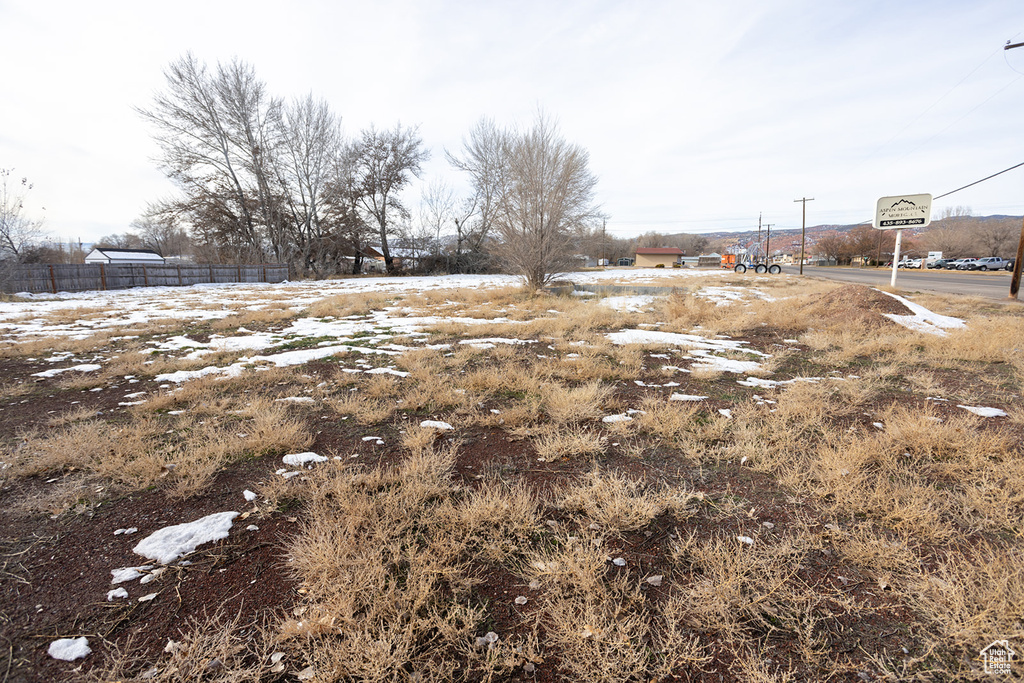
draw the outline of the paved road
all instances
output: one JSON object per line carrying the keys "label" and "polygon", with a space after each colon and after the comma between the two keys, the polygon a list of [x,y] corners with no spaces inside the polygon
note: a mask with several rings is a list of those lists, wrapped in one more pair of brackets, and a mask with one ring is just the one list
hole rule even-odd
{"label": "paved road", "polygon": [[[924,270],[900,269],[897,280],[897,289],[908,292],[919,291],[932,291],[950,294],[964,294],[999,300],[1007,301],[1011,274],[1005,271],[983,273],[968,271]],[[805,266],[803,275],[876,286],[889,286],[892,268],[824,267]],[[783,272],[794,274],[799,272],[798,266],[784,266]]]}

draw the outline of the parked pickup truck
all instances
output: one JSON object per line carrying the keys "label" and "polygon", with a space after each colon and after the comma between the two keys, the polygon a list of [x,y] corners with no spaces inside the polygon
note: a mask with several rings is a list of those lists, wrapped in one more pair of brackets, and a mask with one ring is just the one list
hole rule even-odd
{"label": "parked pickup truck", "polygon": [[972,258],[964,258],[953,261],[946,265],[946,269],[957,270],[964,270],[967,268],[963,267],[968,263],[974,261],[978,259]]}
{"label": "parked pickup truck", "polygon": [[1008,262],[1000,257],[985,257],[965,264],[964,270],[978,270],[982,271],[1004,269]]}

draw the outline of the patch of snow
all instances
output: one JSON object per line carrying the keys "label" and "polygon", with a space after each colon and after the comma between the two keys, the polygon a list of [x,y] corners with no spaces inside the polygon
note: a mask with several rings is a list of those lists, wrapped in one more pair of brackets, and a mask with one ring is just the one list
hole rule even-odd
{"label": "patch of snow", "polygon": [[114,585],[135,579],[143,576],[145,572],[152,569],[155,565],[143,565],[145,566],[127,567],[111,570],[112,579],[110,584]]}
{"label": "patch of snow", "polygon": [[648,307],[655,301],[656,297],[648,295],[636,295],[632,296],[612,296],[601,299],[600,303],[617,311],[626,312],[638,312],[642,311]]}
{"label": "patch of snow", "polygon": [[229,535],[233,520],[240,513],[231,511],[212,514],[191,522],[166,527],[155,532],[138,543],[132,550],[137,554],[164,564],[168,564],[193,551],[200,545],[225,538]]}
{"label": "patch of snow", "polygon": [[448,430],[452,430],[455,428],[452,425],[446,422],[430,420],[425,420],[420,423],[420,427],[425,428],[431,428],[444,431]]}
{"label": "patch of snow", "polygon": [[673,393],[668,400],[673,401],[702,401],[708,398],[708,396],[698,395],[693,395],[677,393]]}
{"label": "patch of snow", "polygon": [[631,421],[633,418],[626,414],[617,414],[603,417],[601,422],[608,423],[615,423]]}
{"label": "patch of snow", "polygon": [[379,367],[370,370],[364,371],[368,374],[375,375],[384,374],[388,374],[400,377],[406,377],[411,373],[403,371],[400,371],[394,368],[384,367]]}
{"label": "patch of snow", "polygon": [[243,496],[245,500],[250,502],[255,500],[257,498],[257,494],[247,489],[243,491]]}
{"label": "patch of snow", "polygon": [[882,314],[886,317],[903,326],[916,331],[939,336],[946,336],[946,329],[964,328],[966,324],[964,320],[958,318],[940,315],[932,312],[928,309],[905,298],[892,293],[877,290],[899,301],[912,311],[912,315]]}
{"label": "patch of snow", "polygon": [[70,661],[86,657],[92,652],[86,637],[78,638],[64,638],[56,640],[50,643],[48,650],[49,656],[57,660]]}
{"label": "patch of snow", "polygon": [[315,402],[313,397],[287,397],[275,399],[275,402],[289,403],[300,404],[312,404]]}
{"label": "patch of snow", "polygon": [[519,345],[530,343],[526,340],[503,338],[482,338],[480,339],[469,339],[460,341],[459,344],[472,346],[476,348],[485,349],[495,348],[496,344]]}
{"label": "patch of snow", "polygon": [[302,453],[288,454],[282,457],[282,461],[287,465],[295,467],[299,467],[308,463],[317,463],[329,460],[326,456],[322,456],[313,452],[304,452]]}
{"label": "patch of snow", "polygon": [[32,376],[36,377],[49,378],[68,371],[89,372],[99,370],[102,366],[98,364],[81,364],[65,368],[56,368],[36,373],[32,373]]}
{"label": "patch of snow", "polygon": [[960,405],[956,406],[981,417],[1006,417],[1007,413],[1001,409],[990,407]]}
{"label": "patch of snow", "polygon": [[123,587],[118,587],[107,592],[107,601],[112,602],[116,598],[125,599],[123,598],[128,598],[128,594],[127,590]]}

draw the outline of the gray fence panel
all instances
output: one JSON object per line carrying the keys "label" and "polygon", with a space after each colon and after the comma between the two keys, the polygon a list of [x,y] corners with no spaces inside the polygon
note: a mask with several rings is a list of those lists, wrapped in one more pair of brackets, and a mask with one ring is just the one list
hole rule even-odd
{"label": "gray fence panel", "polygon": [[282,282],[288,280],[288,266],[281,264],[251,265],[244,266],[193,264],[180,265],[164,264],[151,265],[49,264],[16,265],[6,273],[5,280],[0,272],[0,284],[5,292],[19,292],[44,293],[119,289],[148,286],[185,286],[209,283]]}

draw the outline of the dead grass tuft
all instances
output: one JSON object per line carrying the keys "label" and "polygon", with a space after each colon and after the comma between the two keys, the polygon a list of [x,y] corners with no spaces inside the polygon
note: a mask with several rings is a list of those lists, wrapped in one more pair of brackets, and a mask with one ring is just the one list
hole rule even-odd
{"label": "dead grass tuft", "polygon": [[598,432],[581,426],[570,426],[562,427],[548,426],[543,428],[538,438],[534,439],[533,443],[539,456],[549,463],[562,458],[570,458],[580,456],[592,456],[605,452],[607,445],[606,440],[601,437]]}

